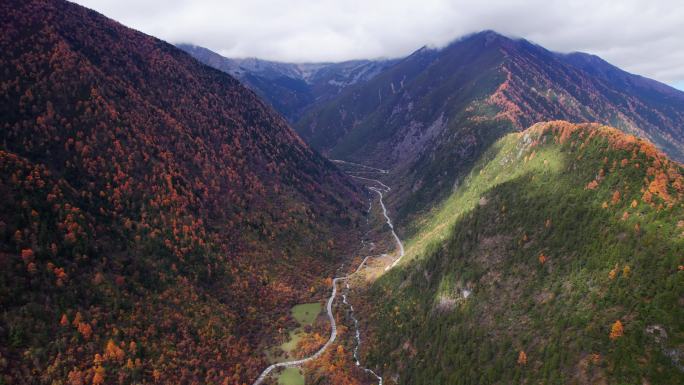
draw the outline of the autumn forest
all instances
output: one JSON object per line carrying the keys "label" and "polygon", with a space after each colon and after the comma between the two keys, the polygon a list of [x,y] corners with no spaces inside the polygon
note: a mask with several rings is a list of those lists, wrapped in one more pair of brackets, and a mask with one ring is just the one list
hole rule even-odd
{"label": "autumn forest", "polygon": [[684,93],[581,56],[562,57],[533,44],[486,31],[439,49],[423,49],[401,59],[301,65],[287,63],[236,61],[198,49],[176,46],[127,27],[92,10],[64,0],[4,0],[0,8],[0,384],[98,385],[103,384],[348,384],[684,384],[684,147]]}

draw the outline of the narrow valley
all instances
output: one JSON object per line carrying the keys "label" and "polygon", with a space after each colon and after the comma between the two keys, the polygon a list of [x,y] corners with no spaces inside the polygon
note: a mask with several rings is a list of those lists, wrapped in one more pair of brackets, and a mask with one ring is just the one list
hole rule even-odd
{"label": "narrow valley", "polygon": [[0,0],[0,385],[684,385],[684,55],[683,3],[671,0],[619,2],[513,0],[509,2],[393,0],[308,2],[265,0]]}

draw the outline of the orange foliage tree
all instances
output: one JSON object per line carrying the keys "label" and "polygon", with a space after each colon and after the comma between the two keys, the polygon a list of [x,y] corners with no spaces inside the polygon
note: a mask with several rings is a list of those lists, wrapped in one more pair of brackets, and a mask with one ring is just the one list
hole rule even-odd
{"label": "orange foliage tree", "polygon": [[623,336],[624,332],[624,328],[622,323],[620,320],[616,320],[613,324],[611,328],[611,331],[609,336],[611,340],[615,340]]}
{"label": "orange foliage tree", "polygon": [[545,263],[548,259],[549,258],[542,253],[541,252],[538,258],[541,265],[544,265]]}

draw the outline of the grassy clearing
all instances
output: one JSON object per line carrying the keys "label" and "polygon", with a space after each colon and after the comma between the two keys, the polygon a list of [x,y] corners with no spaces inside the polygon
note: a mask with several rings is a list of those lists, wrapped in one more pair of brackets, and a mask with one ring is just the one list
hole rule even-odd
{"label": "grassy clearing", "polygon": [[284,352],[289,353],[294,350],[301,339],[304,333],[299,329],[289,331],[289,337],[288,341],[280,345],[280,349]]}
{"label": "grassy clearing", "polygon": [[296,368],[287,368],[278,376],[278,385],[305,385],[305,379],[300,369]]}
{"label": "grassy clearing", "polygon": [[312,325],[316,318],[320,313],[322,309],[322,304],[318,302],[312,303],[301,304],[294,306],[291,310],[291,314],[300,325],[301,326]]}
{"label": "grassy clearing", "polygon": [[316,319],[320,314],[323,309],[322,303],[317,302],[313,303],[307,303],[295,305],[291,309],[292,317],[296,320],[299,325],[295,328],[288,331],[288,340],[279,345],[270,347],[265,353],[268,361],[272,363],[287,361],[296,358],[291,355],[301,339],[306,333],[304,329],[308,326],[312,326]]}

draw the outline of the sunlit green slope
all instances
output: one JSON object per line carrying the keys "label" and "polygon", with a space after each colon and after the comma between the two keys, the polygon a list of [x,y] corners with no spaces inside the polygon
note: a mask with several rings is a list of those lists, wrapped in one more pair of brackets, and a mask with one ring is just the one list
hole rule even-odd
{"label": "sunlit green slope", "polygon": [[367,314],[371,337],[367,359],[379,369],[389,384],[587,383],[598,384],[676,384],[684,382],[684,308],[684,228],[682,166],[656,151],[654,145],[605,126],[554,122],[537,124],[519,134],[511,134],[496,142],[482,157],[464,181],[444,203],[412,225],[412,238],[407,241],[407,255],[401,264],[380,279],[369,289],[375,311]]}

